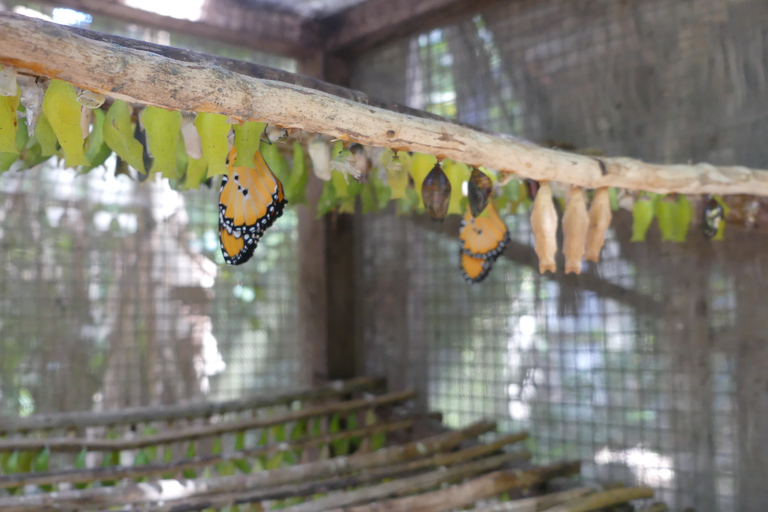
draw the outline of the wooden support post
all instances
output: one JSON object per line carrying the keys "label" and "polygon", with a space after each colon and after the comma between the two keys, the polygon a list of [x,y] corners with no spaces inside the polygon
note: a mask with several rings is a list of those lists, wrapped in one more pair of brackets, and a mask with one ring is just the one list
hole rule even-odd
{"label": "wooden support post", "polygon": [[[347,214],[328,215],[320,220],[316,218],[316,206],[322,190],[322,182],[313,176],[309,179],[307,191],[308,205],[299,207],[299,317],[302,324],[300,334],[304,347],[306,375],[310,376],[310,383],[319,383],[327,380],[350,378],[357,374],[358,352],[356,348],[359,338],[356,323],[355,271],[357,264],[355,240],[356,221],[355,216]],[[325,54],[319,52],[299,61],[299,73],[309,77],[329,80],[337,84],[346,80],[345,66],[343,62],[335,60],[329,64]]]}
{"label": "wooden support post", "polygon": [[[326,247],[325,224],[322,219],[316,218],[317,205],[322,189],[322,183],[311,175],[306,188],[307,204],[297,206],[298,220],[298,251],[299,263],[298,304],[300,325],[299,330],[300,342],[303,347],[303,372],[309,384],[317,384],[328,380],[327,362],[327,322]],[[321,79],[323,75],[323,53],[317,52],[298,61],[298,72],[306,76]]]}

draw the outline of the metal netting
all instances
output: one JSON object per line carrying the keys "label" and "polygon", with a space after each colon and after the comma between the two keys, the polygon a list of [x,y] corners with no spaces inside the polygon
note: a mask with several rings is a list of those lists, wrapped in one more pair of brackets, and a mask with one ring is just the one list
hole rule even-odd
{"label": "metal netting", "polygon": [[218,192],[215,187],[181,193],[171,190],[165,181],[138,182],[114,175],[113,161],[107,168],[82,175],[46,164],[23,173],[7,173],[0,178],[2,229],[0,257],[0,337],[0,404],[5,413],[18,414],[170,403],[205,397],[229,399],[260,388],[297,385],[300,367],[296,312],[297,273],[295,212],[289,210],[261,241],[252,265],[233,268],[225,267],[218,245]]}
{"label": "metal netting", "polygon": [[[600,264],[584,268],[583,276],[539,276],[526,211],[505,217],[513,240],[482,285],[465,285],[458,269],[458,222],[442,226],[387,214],[362,219],[364,332],[367,370],[427,392],[427,407],[443,412],[449,425],[458,426],[484,415],[496,418],[504,430],[528,429],[535,434],[532,448],[539,463],[569,456],[585,461],[584,477],[648,484],[677,511],[693,506],[697,511],[760,510],[768,498],[761,467],[768,459],[768,345],[765,315],[760,311],[768,264],[765,239],[756,233],[728,231],[725,243],[707,242],[694,230],[685,244],[662,243],[653,231],[645,244],[630,244],[631,216],[617,211]],[[768,7],[760,1],[693,0],[615,1],[532,0],[505,3],[458,23],[396,41],[361,56],[353,67],[353,87],[373,95],[536,141],[658,161],[706,161],[725,164],[768,166],[765,139],[768,134]]]}
{"label": "metal netting", "polygon": [[[196,191],[176,192],[164,181],[138,182],[116,174],[113,156],[104,167],[80,176],[74,170],[57,168],[53,159],[34,169],[18,173],[11,171],[0,176],[0,269],[0,414],[23,415],[53,411],[111,409],[139,405],[175,403],[188,400],[233,398],[263,388],[295,386],[303,383],[297,324],[297,217],[290,208],[263,238],[250,264],[231,268],[223,263],[218,240],[218,179]],[[294,70],[294,60],[131,25],[54,6],[5,1],[1,8],[62,23]]]}

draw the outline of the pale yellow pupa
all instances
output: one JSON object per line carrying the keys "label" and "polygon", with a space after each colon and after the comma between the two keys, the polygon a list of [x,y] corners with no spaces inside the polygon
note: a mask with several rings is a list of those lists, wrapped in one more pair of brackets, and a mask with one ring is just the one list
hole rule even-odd
{"label": "pale yellow pupa", "polygon": [[554,203],[550,186],[548,181],[541,181],[534,201],[530,217],[535,245],[535,250],[539,260],[540,274],[547,271],[556,272],[555,255],[557,251],[557,244],[556,235],[558,224],[558,218]]}
{"label": "pale yellow pupa", "polygon": [[580,274],[581,270],[581,263],[585,252],[587,232],[589,224],[589,220],[584,192],[578,186],[571,186],[566,197],[566,204],[565,211],[563,215],[563,253],[565,257],[565,273],[571,273]]}
{"label": "pale yellow pupa", "polygon": [[589,226],[587,234],[586,254],[584,259],[591,261],[598,262],[601,250],[605,240],[605,234],[611,223],[612,218],[612,214],[610,206],[609,191],[608,187],[604,187],[596,190],[589,211]]}

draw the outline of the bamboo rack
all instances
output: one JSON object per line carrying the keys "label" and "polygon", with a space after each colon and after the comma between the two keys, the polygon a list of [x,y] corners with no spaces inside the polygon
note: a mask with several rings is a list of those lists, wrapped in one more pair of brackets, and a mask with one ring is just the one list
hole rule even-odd
{"label": "bamboo rack", "polygon": [[[572,483],[572,489],[547,492],[548,483],[556,478],[561,481],[580,472],[578,461],[562,461],[538,467],[530,463],[532,453],[518,445],[530,438],[527,431],[488,436],[496,427],[494,422],[482,420],[456,431],[435,423],[435,415],[418,416],[387,409],[414,396],[410,391],[386,393],[378,379],[355,379],[320,387],[220,403],[179,405],[164,411],[155,407],[134,408],[126,411],[82,414],[76,424],[97,437],[107,435],[109,422],[165,424],[164,432],[138,435],[132,430],[125,431],[126,439],[72,439],[76,443],[86,443],[93,460],[84,467],[71,467],[72,453],[64,451],[51,458],[52,468],[40,469],[36,462],[7,475],[7,457],[0,480],[0,511],[15,512],[135,509],[159,512],[189,512],[207,510],[262,510],[278,506],[290,512],[382,512],[407,510],[437,512],[469,507],[486,512],[529,512],[553,507],[560,512],[588,512],[653,496],[648,488],[622,488],[605,491]],[[4,449],[36,456],[63,439],[44,437],[57,428],[71,429],[76,414],[38,416],[17,421],[25,429],[2,440]],[[206,451],[198,439],[204,434],[229,447],[235,435],[242,435],[234,450]],[[204,453],[182,455],[174,449],[172,460],[160,460],[160,446],[197,447]],[[296,396],[301,397],[299,410],[275,411],[268,417],[241,418],[276,404],[296,408]],[[110,454],[119,455],[113,465],[105,465],[99,450],[108,448],[100,442],[109,442]],[[138,450],[158,450],[151,461],[136,463]],[[192,422],[213,420],[211,414],[221,412],[212,424],[188,426]],[[367,396],[375,388],[382,394]],[[98,428],[90,428],[85,418]],[[309,418],[317,428],[309,428]]]}
{"label": "bamboo rack", "polygon": [[371,101],[363,95],[255,65],[237,66],[230,60],[171,49],[58,25],[9,13],[0,13],[0,64],[13,66],[23,72],[37,76],[62,79],[79,87],[137,104],[152,105],[173,110],[219,113],[239,120],[260,121],[331,136],[367,145],[415,151],[499,170],[503,182],[516,178],[557,181],[587,188],[614,187],[663,193],[708,194],[744,194],[768,196],[768,171],[738,166],[714,166],[706,163],[671,165],[652,164],[629,158],[597,158],[544,148],[518,138],[494,134],[390,104]]}

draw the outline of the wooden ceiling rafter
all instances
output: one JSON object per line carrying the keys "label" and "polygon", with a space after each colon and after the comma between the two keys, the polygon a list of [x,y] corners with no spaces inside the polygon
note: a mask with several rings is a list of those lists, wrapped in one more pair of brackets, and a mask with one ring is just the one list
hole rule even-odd
{"label": "wooden ceiling rafter", "polygon": [[313,54],[324,45],[323,29],[318,21],[266,4],[260,9],[254,9],[234,0],[217,0],[216,9],[204,9],[200,21],[194,21],[162,15],[149,11],[128,6],[118,0],[42,0],[43,3],[68,8],[95,15],[103,15],[120,21],[158,30],[162,30],[212,41],[217,41],[280,56],[300,59]]}

